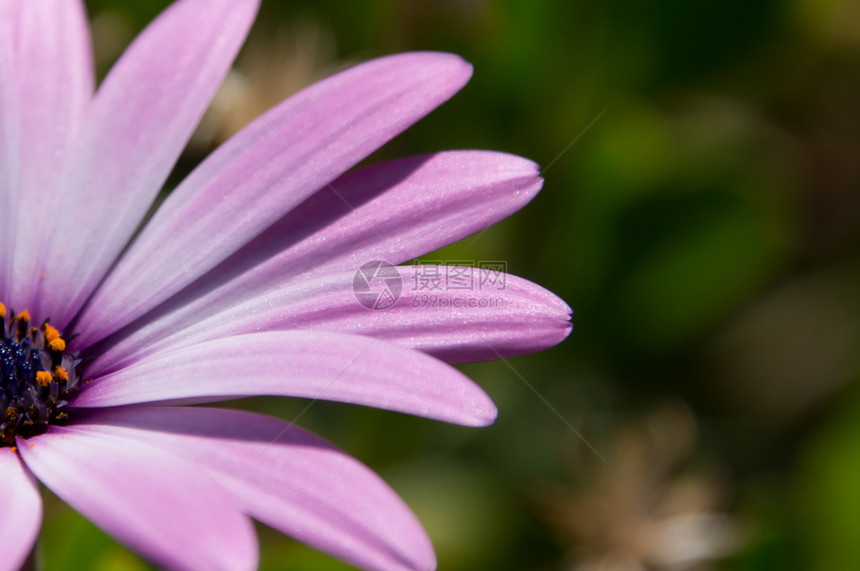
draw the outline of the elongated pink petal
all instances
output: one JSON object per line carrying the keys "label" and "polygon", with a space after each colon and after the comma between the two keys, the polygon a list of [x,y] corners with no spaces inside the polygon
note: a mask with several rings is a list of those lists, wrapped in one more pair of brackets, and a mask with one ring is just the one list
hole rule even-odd
{"label": "elongated pink petal", "polygon": [[255,333],[205,342],[177,350],[154,354],[116,372],[86,383],[74,402],[75,407],[100,407],[164,401],[181,402],[204,402],[249,396],[266,395],[292,396],[368,405],[468,425],[487,425],[496,418],[496,409],[487,395],[462,373],[434,358],[375,339],[338,333],[278,331],[267,333]]}
{"label": "elongated pink petal", "polygon": [[14,261],[15,230],[17,225],[19,153],[19,117],[18,102],[15,78],[11,22],[0,16],[0,294],[6,300],[11,288],[12,269]]}
{"label": "elongated pink petal", "polygon": [[[206,296],[205,305],[235,303],[276,287],[302,280],[354,269],[369,260],[378,259],[397,264],[434,250],[488,227],[525,206],[537,193],[543,183],[537,164],[517,156],[487,151],[452,151],[395,160],[348,173],[314,195],[206,276],[207,288],[220,283],[227,287],[218,288],[219,297]],[[192,295],[201,293],[195,288],[190,288]]]}
{"label": "elongated pink petal", "polygon": [[266,113],[216,151],[172,193],[103,284],[83,313],[79,330],[82,343],[90,343],[148,311],[217,265],[301,202],[450,97],[464,85],[471,73],[471,67],[456,55],[432,53],[413,53],[387,57],[365,63],[311,86]]}
{"label": "elongated pink petal", "polygon": [[[341,273],[262,295],[203,320],[182,311],[154,322],[96,354],[87,374],[96,376],[129,364],[146,355],[211,339],[258,331],[295,330],[335,331],[370,336],[429,353],[448,362],[455,363],[495,359],[538,351],[560,343],[571,331],[570,308],[556,296],[538,285],[514,276],[472,268],[451,268],[419,265],[398,267],[402,289],[398,302],[385,310],[369,310],[357,300],[354,289],[355,272]],[[471,288],[445,291],[444,281],[450,271]],[[425,289],[427,276],[438,276],[438,289]]]}
{"label": "elongated pink petal", "polygon": [[95,97],[85,131],[77,144],[74,165],[57,206],[52,236],[48,244],[38,314],[48,316],[60,328],[65,326],[104,275],[140,222],[166,178],[238,51],[254,18],[258,2],[254,0],[181,0],[168,7],[131,45],[110,72]]}
{"label": "elongated pink petal", "polygon": [[33,548],[41,525],[42,504],[36,483],[29,472],[22,464],[17,454],[8,448],[0,448],[0,551],[3,555],[0,559],[0,569],[19,569]]}
{"label": "elongated pink petal", "polygon": [[420,524],[396,494],[374,473],[357,461],[318,438],[292,425],[276,419],[238,411],[181,407],[120,407],[98,410],[79,420],[94,430],[116,431],[127,430],[130,437],[178,454],[200,466],[232,492],[249,515],[278,530],[316,548],[364,569],[393,570],[434,569],[435,563],[432,547]]}
{"label": "elongated pink petal", "polygon": [[538,191],[542,183],[535,163],[515,156],[485,151],[458,151],[403,159],[370,167],[345,175],[315,194],[250,243],[169,302],[169,310],[202,318],[263,293],[299,281],[346,270],[353,270],[368,260],[379,259],[400,263],[453,242],[497,222],[525,205]]}
{"label": "elongated pink petal", "polygon": [[94,83],[90,41],[85,8],[80,0],[68,0],[61,2],[14,1],[5,3],[0,18],[11,20],[15,50],[16,85],[19,103],[19,124],[20,134],[18,207],[13,292],[3,300],[18,308],[32,307],[37,291],[34,280],[38,276],[40,243],[57,224],[51,217],[52,207],[61,197],[60,182],[65,179],[64,170],[70,145],[76,143],[86,108],[92,97]]}
{"label": "elongated pink petal", "polygon": [[49,488],[66,502],[112,536],[160,566],[191,571],[210,569],[231,570],[256,568],[257,560],[256,536],[249,520],[241,513],[234,497],[189,460],[129,437],[122,429],[111,433],[90,429],[86,426],[64,427],[52,426],[48,433],[19,442],[19,450],[29,469]]}

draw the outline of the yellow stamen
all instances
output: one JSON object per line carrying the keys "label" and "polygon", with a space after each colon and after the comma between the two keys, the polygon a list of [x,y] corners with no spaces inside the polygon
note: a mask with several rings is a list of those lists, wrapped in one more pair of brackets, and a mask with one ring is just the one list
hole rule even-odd
{"label": "yellow stamen", "polygon": [[20,342],[27,336],[28,332],[28,326],[30,318],[28,311],[25,309],[24,311],[17,315],[16,319],[17,323],[17,336],[16,341]]}
{"label": "yellow stamen", "polygon": [[55,328],[49,324],[46,323],[43,327],[44,327],[44,332],[45,340],[50,343],[52,341],[60,337],[60,332]]}
{"label": "yellow stamen", "polygon": [[36,379],[40,386],[45,387],[49,386],[53,380],[51,373],[47,371],[38,371],[36,374]]}
{"label": "yellow stamen", "polygon": [[67,371],[62,367],[59,366],[54,369],[54,375],[58,381],[63,382],[68,382],[69,378]]}
{"label": "yellow stamen", "polygon": [[52,351],[61,352],[65,350],[66,346],[65,341],[59,337],[49,342],[49,347]]}
{"label": "yellow stamen", "polygon": [[0,319],[4,319],[6,316],[6,309],[5,305],[1,302],[0,303]]}

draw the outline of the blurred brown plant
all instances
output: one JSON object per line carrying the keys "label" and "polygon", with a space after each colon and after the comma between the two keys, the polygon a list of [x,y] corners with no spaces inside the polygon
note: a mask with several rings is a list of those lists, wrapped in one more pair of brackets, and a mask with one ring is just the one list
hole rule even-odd
{"label": "blurred brown plant", "polygon": [[606,464],[594,456],[570,471],[568,488],[551,491],[539,500],[541,516],[552,528],[560,544],[570,551],[570,560],[563,568],[577,571],[678,570],[708,569],[711,562],[735,553],[742,544],[742,527],[735,517],[723,511],[728,490],[726,479],[719,469],[684,469],[696,442],[696,421],[689,409],[681,405],[664,406],[643,419],[620,426],[612,436]]}
{"label": "blurred brown plant", "polygon": [[203,118],[191,142],[192,146],[207,152],[234,134],[251,121],[299,90],[349,65],[349,63],[336,61],[334,37],[330,31],[319,23],[309,19],[300,19],[292,23],[251,35],[235,66],[228,74]]}

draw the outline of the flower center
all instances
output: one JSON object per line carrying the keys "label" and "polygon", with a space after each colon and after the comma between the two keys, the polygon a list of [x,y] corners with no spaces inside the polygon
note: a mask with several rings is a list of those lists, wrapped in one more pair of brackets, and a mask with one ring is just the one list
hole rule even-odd
{"label": "flower center", "polygon": [[0,322],[2,329],[0,340],[0,446],[14,446],[18,435],[25,438],[44,432],[50,423],[59,423],[67,419],[67,415],[63,410],[79,384],[79,360],[76,354],[66,354],[66,344],[59,331],[46,321],[39,327],[30,327],[30,315],[26,310],[17,315],[0,303]]}

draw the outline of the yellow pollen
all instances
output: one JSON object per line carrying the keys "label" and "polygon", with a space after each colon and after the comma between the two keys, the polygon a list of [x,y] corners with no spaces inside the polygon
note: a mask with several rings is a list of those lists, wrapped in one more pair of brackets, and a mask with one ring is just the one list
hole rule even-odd
{"label": "yellow pollen", "polygon": [[52,341],[60,337],[60,334],[58,330],[52,326],[46,323],[44,326],[44,332],[45,340],[50,343]]}
{"label": "yellow pollen", "polygon": [[6,309],[5,305],[1,302],[0,303],[0,319],[4,319],[6,316]]}
{"label": "yellow pollen", "polygon": [[63,382],[67,382],[69,379],[67,371],[62,367],[59,366],[54,369],[54,375],[58,381]]}
{"label": "yellow pollen", "polygon": [[53,380],[51,373],[47,371],[38,371],[36,374],[36,379],[40,385],[40,386],[45,387],[49,386]]}
{"label": "yellow pollen", "polygon": [[49,347],[52,351],[61,352],[65,350],[66,346],[65,341],[59,337],[49,342]]}
{"label": "yellow pollen", "polygon": [[10,450],[11,450],[12,453],[18,452],[16,451],[18,450],[16,446],[12,446]]}
{"label": "yellow pollen", "polygon": [[17,319],[21,322],[22,322],[26,323],[30,321],[30,316],[27,309],[26,309],[19,314],[18,313]]}

